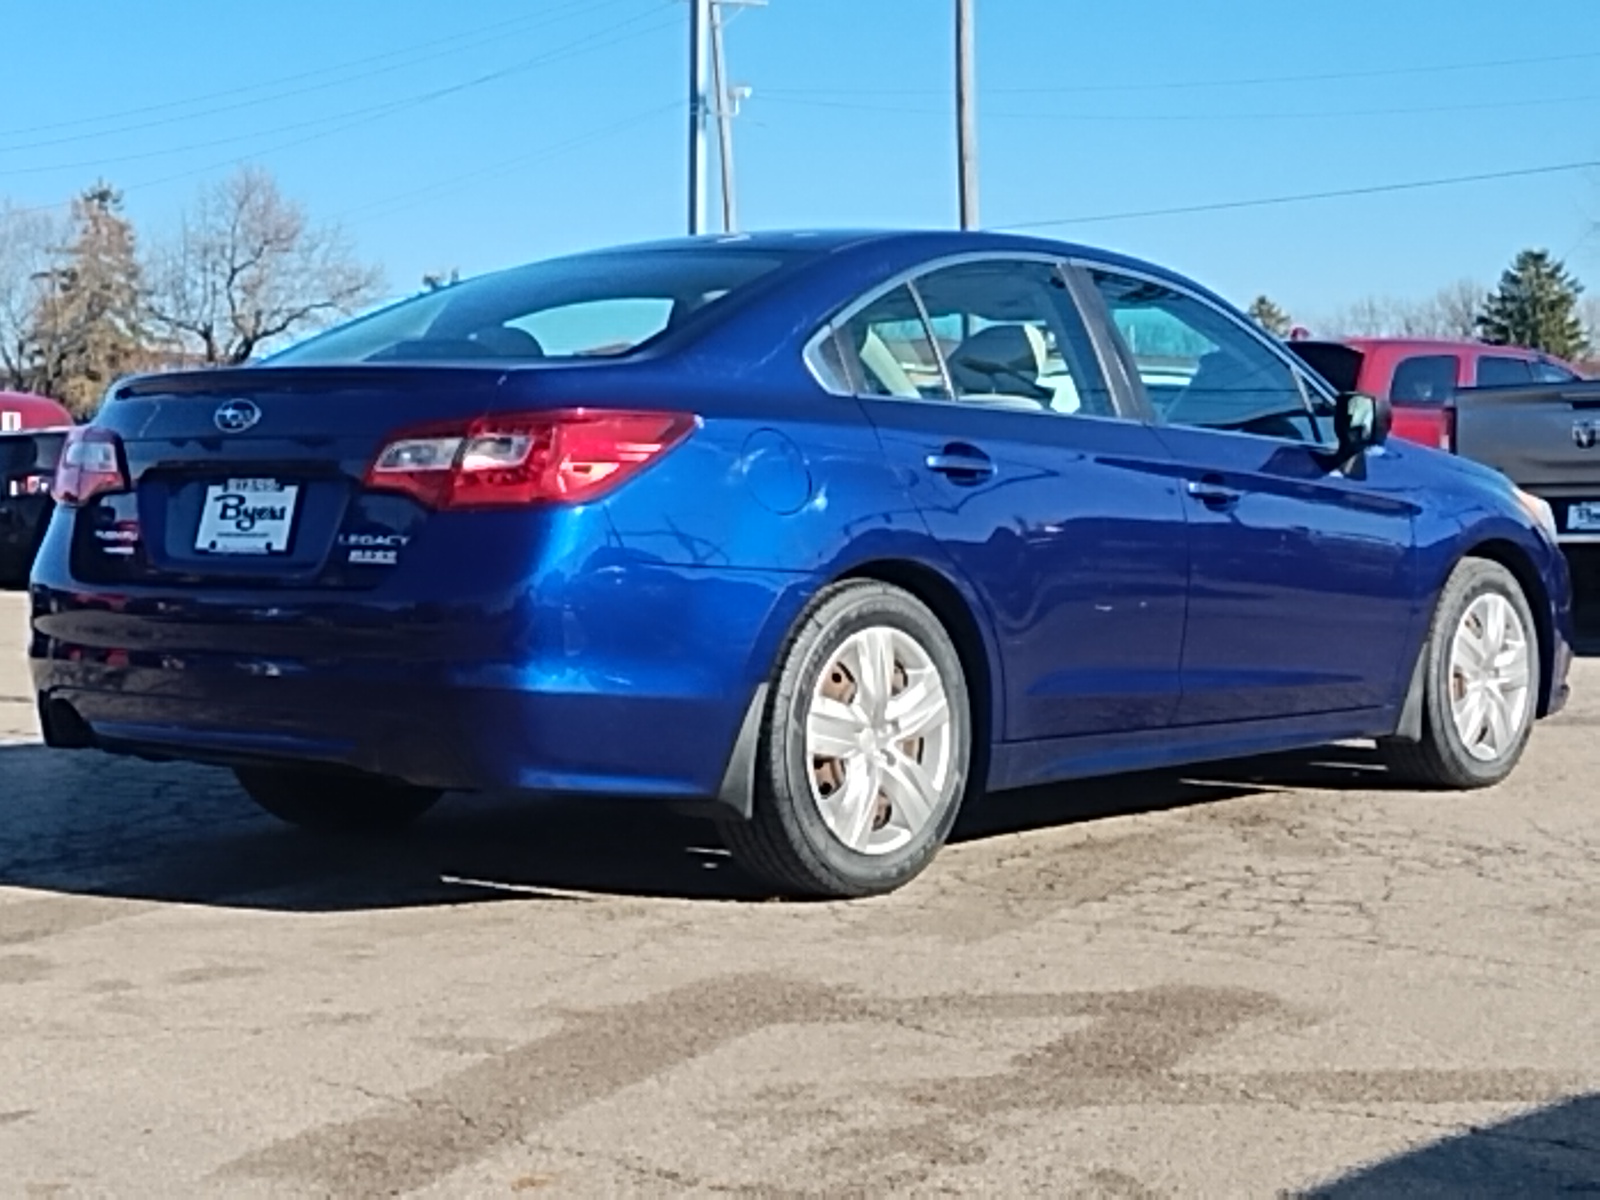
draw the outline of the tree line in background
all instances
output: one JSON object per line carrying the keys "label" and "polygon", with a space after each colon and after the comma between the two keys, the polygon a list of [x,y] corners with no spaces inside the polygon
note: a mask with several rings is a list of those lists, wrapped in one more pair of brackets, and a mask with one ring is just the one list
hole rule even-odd
{"label": "tree line in background", "polygon": [[55,396],[80,418],[93,412],[110,383],[127,373],[176,367],[239,364],[282,339],[313,331],[378,299],[383,282],[380,270],[359,262],[344,235],[334,226],[314,224],[299,204],[283,196],[271,175],[253,167],[202,189],[170,237],[144,248],[115,188],[100,182],[77,197],[66,214],[0,206],[0,388]]}
{"label": "tree line in background", "polygon": [[[1538,349],[1572,362],[1586,358],[1600,343],[1600,298],[1585,298],[1583,286],[1558,259],[1541,249],[1529,249],[1519,253],[1491,291],[1470,280],[1458,281],[1421,300],[1369,297],[1319,322],[1314,334],[1327,337],[1358,337],[1365,336],[1466,339]],[[1279,337],[1287,337],[1297,322],[1267,295],[1258,295],[1247,311],[1258,324]]]}

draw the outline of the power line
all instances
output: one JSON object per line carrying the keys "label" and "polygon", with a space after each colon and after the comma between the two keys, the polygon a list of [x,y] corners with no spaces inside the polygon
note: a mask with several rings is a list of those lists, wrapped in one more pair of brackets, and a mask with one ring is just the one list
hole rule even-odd
{"label": "power line", "polygon": [[441,38],[266,81],[100,115],[0,131],[0,138],[19,137],[186,108],[239,97],[243,93],[262,91],[398,58],[406,60],[363,73],[283,93],[278,93],[218,108],[209,106],[203,113],[181,115],[157,121],[92,132],[47,142],[22,144],[9,149],[27,149],[121,133],[284,99],[355,82],[502,40],[508,31],[523,26],[523,32],[559,23],[569,16],[619,2],[615,0],[574,0],[564,6],[539,14],[529,14]]}
{"label": "power line", "polygon": [[345,210],[335,216],[334,220],[342,222],[356,215],[378,213],[388,216],[414,206],[415,201],[435,198],[456,192],[478,180],[501,176],[518,167],[556,157],[567,150],[594,143],[643,123],[657,116],[684,108],[686,102],[678,100],[640,112],[607,125],[521,155],[466,172],[453,175],[448,179],[405,192],[397,193]]}
{"label": "power line", "polygon": [[1022,222],[991,227],[997,231],[1015,231],[1072,225],[1265,207],[1321,200],[1430,189],[1473,183],[1522,178],[1600,168],[1600,159],[1527,168],[1478,173],[1420,180],[1254,198]]}
{"label": "power line", "polygon": [[0,177],[74,170],[91,170],[110,165],[164,157],[269,137],[341,122],[337,129],[345,129],[499,81],[552,62],[612,46],[631,39],[668,28],[670,24],[660,23],[613,37],[607,36],[634,24],[648,14],[640,14],[607,29],[588,35],[562,47],[464,81],[363,108],[263,130],[162,149],[112,157],[101,157],[81,162],[0,170]]}
{"label": "power line", "polygon": [[[1600,57],[1598,50],[1558,54],[1416,66],[1270,76],[1215,78],[1207,80],[1145,80],[1129,82],[1019,87],[998,86],[986,89],[988,94],[1065,94],[1078,93],[1162,91],[1387,78],[1594,60]],[[765,89],[764,94],[778,96],[839,94],[876,95],[944,95],[946,90],[934,88],[903,88],[865,89],[852,87],[835,89],[783,88]]]}
{"label": "power line", "polygon": [[[1505,110],[1595,103],[1600,95],[1590,95],[1514,100],[1482,101],[1458,104],[1308,111],[1274,110],[1243,113],[1160,113],[1148,114],[985,111],[985,120],[1101,122],[1123,124],[1197,123],[1239,121],[1344,119],[1373,116],[1397,116]],[[796,106],[891,115],[948,116],[948,108],[873,105],[844,101],[802,99],[791,96],[770,96],[771,102]]]}

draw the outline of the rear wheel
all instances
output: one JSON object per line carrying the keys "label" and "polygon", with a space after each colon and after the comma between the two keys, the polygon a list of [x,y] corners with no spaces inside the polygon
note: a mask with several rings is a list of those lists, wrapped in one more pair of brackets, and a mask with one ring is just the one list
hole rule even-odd
{"label": "rear wheel", "polygon": [[790,893],[843,898],[883,893],[905,884],[929,863],[947,838],[967,787],[971,747],[971,721],[967,687],[958,654],[937,617],[910,594],[888,585],[863,581],[843,584],[823,594],[791,637],[780,664],[763,728],[752,819],[723,825],[724,838],[743,866]]}
{"label": "rear wheel", "polygon": [[1497,562],[1466,558],[1457,567],[1441,592],[1425,654],[1421,742],[1386,739],[1380,743],[1392,772],[1404,780],[1427,786],[1466,789],[1492,785],[1507,777],[1521,757],[1531,733],[1540,689],[1540,660],[1535,622],[1523,591],[1513,575]]}
{"label": "rear wheel", "polygon": [[266,811],[284,821],[309,830],[328,833],[380,833],[404,828],[439,800],[441,792],[371,777],[343,775],[304,769],[242,768],[235,770],[236,779],[249,796]]}

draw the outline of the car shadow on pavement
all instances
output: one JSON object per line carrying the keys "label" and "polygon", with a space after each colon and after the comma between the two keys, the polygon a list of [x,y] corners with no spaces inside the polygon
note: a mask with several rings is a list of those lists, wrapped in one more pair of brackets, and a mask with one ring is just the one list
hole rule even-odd
{"label": "car shadow on pavement", "polygon": [[1600,1193],[1600,1094],[1586,1094],[1490,1125],[1472,1127],[1463,1132],[1362,1168],[1333,1181],[1301,1191],[1298,1195],[1316,1200],[1372,1200],[1400,1196],[1462,1196],[1485,1197],[1588,1195]]}
{"label": "car shadow on pavement", "polygon": [[[771,898],[769,889],[747,877],[732,861],[710,822],[678,816],[651,801],[576,802],[509,796],[449,796],[406,832],[381,838],[342,839],[303,833],[256,810],[226,772],[198,767],[150,764],[82,752],[53,752],[36,745],[0,746],[0,886],[73,894],[285,911],[325,912],[516,900],[583,902],[619,895],[746,901]],[[1325,751],[1218,765],[1204,773],[1151,772],[997,794],[969,807],[952,840],[971,842],[1125,815],[1190,807],[1297,785],[1371,788],[1382,784],[1358,748]]]}

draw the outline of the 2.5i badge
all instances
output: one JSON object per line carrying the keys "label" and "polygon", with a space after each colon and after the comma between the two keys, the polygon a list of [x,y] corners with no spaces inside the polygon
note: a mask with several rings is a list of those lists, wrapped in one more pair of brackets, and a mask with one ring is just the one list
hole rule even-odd
{"label": "2.5i badge", "polygon": [[354,533],[338,535],[338,544],[347,549],[347,563],[362,565],[396,565],[398,550],[408,544],[410,536],[398,534],[369,534]]}

